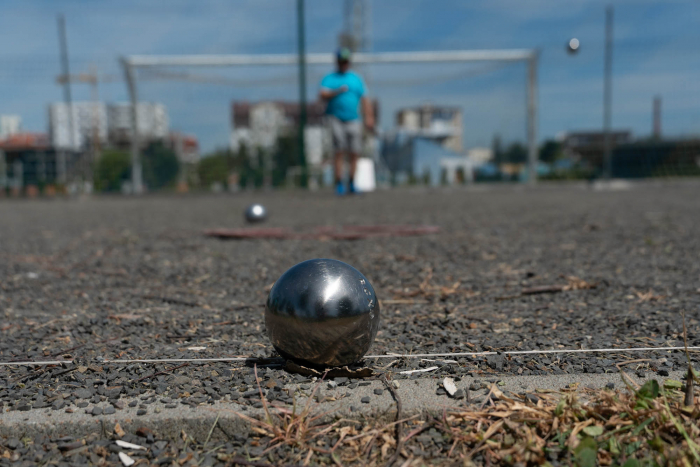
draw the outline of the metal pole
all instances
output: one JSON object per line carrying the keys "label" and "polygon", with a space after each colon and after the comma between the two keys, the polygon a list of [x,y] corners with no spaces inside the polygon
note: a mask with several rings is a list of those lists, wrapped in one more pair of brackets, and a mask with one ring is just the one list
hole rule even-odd
{"label": "metal pole", "polygon": [[64,82],[64,99],[67,109],[70,135],[69,136],[69,141],[72,148],[75,149],[75,126],[72,109],[72,100],[70,82],[70,75],[68,53],[64,16],[61,13],[58,17],[58,22],[59,38],[62,72],[64,77],[66,78]]}
{"label": "metal pole", "polygon": [[124,71],[130,98],[131,112],[131,126],[132,124],[131,139],[132,185],[132,190],[134,194],[143,194],[142,170],[139,143],[138,120],[138,98],[134,68],[127,59],[122,58],[121,61]]}
{"label": "metal pole", "polygon": [[298,56],[299,78],[299,104],[300,108],[299,129],[299,162],[302,169],[302,185],[305,185],[306,168],[305,145],[306,107],[306,80],[305,45],[304,14],[304,0],[297,0],[297,15],[298,37]]}
{"label": "metal pole", "polygon": [[[482,61],[527,61],[531,58],[533,51],[529,49],[503,49],[499,50],[464,50],[442,51],[401,52],[358,53],[353,55],[353,64],[371,63],[375,64],[386,63],[461,62]],[[133,67],[186,66],[207,66],[211,67],[228,66],[273,66],[298,64],[299,59],[298,54],[264,54],[262,55],[143,55],[133,55],[126,57]],[[336,58],[330,53],[311,53],[304,56],[306,64],[333,64]]]}
{"label": "metal pole", "polygon": [[528,77],[527,100],[527,129],[528,151],[528,182],[532,185],[536,184],[537,180],[537,165],[538,159],[537,136],[537,69],[539,52],[534,50],[528,63]]}
{"label": "metal pole", "polygon": [[7,171],[6,156],[4,151],[0,149],[0,196],[4,195],[4,192],[7,186]]}
{"label": "metal pole", "polygon": [[613,41],[613,8],[611,4],[606,10],[605,45],[604,89],[604,120],[603,124],[604,138],[604,178],[609,179],[612,177],[612,158],[611,153],[612,149],[611,132],[611,116],[612,94],[612,63]]}
{"label": "metal pole", "polygon": [[[61,13],[57,19],[58,23],[59,41],[61,63],[63,76],[66,78],[63,85],[64,102],[66,106],[69,133],[68,142],[69,148],[75,150],[75,138],[74,134],[75,130],[72,108],[72,100],[70,82],[70,75],[68,53],[65,26],[65,18]],[[57,152],[57,174],[58,182],[63,184],[67,182],[67,175],[66,156],[65,151],[62,149]]]}

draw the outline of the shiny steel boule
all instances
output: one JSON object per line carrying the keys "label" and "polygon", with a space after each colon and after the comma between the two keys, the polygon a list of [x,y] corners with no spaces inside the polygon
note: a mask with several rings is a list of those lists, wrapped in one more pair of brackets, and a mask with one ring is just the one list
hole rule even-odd
{"label": "shiny steel boule", "polygon": [[254,223],[261,222],[266,220],[267,214],[265,207],[258,203],[250,205],[245,212],[245,216],[246,220],[250,223]]}
{"label": "shiny steel boule", "polygon": [[372,344],[378,330],[380,309],[373,287],[364,275],[348,264],[333,259],[313,259],[298,264],[289,269],[277,280],[270,291],[266,304],[265,321],[268,335],[273,345],[283,357],[323,366],[340,366],[356,362],[364,356]]}

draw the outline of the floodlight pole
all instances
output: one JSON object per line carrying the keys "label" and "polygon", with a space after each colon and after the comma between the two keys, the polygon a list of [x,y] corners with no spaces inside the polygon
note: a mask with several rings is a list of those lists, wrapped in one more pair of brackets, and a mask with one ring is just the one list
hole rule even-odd
{"label": "floodlight pole", "polygon": [[613,42],[613,8],[611,4],[606,10],[605,41],[604,91],[604,117],[603,121],[604,143],[604,151],[603,172],[605,180],[612,178],[612,164],[611,117],[612,95],[612,64]]}
{"label": "floodlight pole", "polygon": [[527,100],[527,130],[528,152],[528,182],[532,185],[536,184],[537,178],[538,148],[537,147],[537,71],[539,51],[533,51],[528,61],[528,77]]}
{"label": "floodlight pole", "polygon": [[130,62],[127,58],[122,58],[121,62],[124,72],[130,99],[131,109],[131,125],[132,129],[131,134],[131,172],[132,192],[135,194],[142,194],[144,190],[143,187],[141,158],[140,156],[138,122],[138,97],[134,66]]}
{"label": "floodlight pole", "polygon": [[302,178],[301,182],[302,186],[305,184],[306,174],[305,137],[305,129],[307,116],[306,101],[306,68],[305,37],[304,0],[297,0],[297,15],[298,37],[298,54],[299,88],[299,134],[298,138],[299,152],[299,162],[302,172]]}

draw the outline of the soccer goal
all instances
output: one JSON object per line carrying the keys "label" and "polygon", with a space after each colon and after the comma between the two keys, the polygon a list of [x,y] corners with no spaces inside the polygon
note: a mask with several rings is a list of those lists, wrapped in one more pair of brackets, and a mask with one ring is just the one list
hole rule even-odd
{"label": "soccer goal", "polygon": [[[520,144],[528,181],[535,184],[537,173],[537,50],[514,49],[510,50],[469,50],[412,52],[358,53],[353,55],[353,65],[367,82],[370,98],[376,101],[380,116],[378,123],[385,139],[395,130],[417,134],[456,154],[465,155],[469,148],[491,148],[494,141],[503,140],[503,145],[516,142]],[[298,122],[299,79],[298,75],[299,57],[294,54],[279,55],[192,55],[172,56],[134,55],[121,58],[130,100],[130,146],[132,162],[132,192],[143,192],[142,158],[144,118],[152,118],[143,106],[159,101],[169,113],[172,128],[199,136],[203,152],[210,152],[214,145],[236,147],[240,144],[270,146],[269,138],[275,131],[252,131],[255,121],[262,130]],[[307,54],[305,58],[307,105],[307,125],[305,151],[310,163],[318,166],[323,135],[314,133],[322,110],[315,102],[320,78],[334,68],[334,54]],[[422,121],[427,113],[438,117],[432,126]]]}

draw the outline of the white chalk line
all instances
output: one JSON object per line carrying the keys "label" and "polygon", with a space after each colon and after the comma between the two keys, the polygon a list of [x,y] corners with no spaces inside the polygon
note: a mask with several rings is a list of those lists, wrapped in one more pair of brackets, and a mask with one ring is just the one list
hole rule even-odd
{"label": "white chalk line", "polygon": [[[483,352],[432,353],[414,354],[400,354],[368,355],[363,358],[415,358],[438,357],[456,357],[465,356],[470,357],[496,355],[554,354],[571,353],[601,353],[657,351],[686,350],[686,347],[645,347],[641,348],[616,348],[594,349],[575,349],[541,350],[510,351],[496,352],[491,351]],[[154,359],[120,359],[112,360],[106,359],[98,361],[98,363],[122,364],[143,363],[171,363],[194,362],[232,362],[266,360],[271,358],[243,357],[214,357],[212,358],[176,358]],[[62,360],[58,361],[33,361],[11,362],[0,362],[0,366],[28,366],[59,365],[63,363],[73,363],[73,360]],[[700,350],[700,346],[689,346],[688,350]]]}

